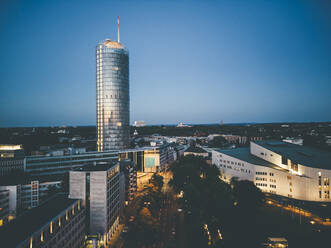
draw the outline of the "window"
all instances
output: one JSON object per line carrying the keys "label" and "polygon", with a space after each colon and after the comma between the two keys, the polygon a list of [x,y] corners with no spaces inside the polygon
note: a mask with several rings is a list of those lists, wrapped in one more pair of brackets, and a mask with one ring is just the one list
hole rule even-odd
{"label": "window", "polygon": [[329,178],[324,178],[324,186],[329,186]]}
{"label": "window", "polygon": [[291,169],[297,172],[298,170],[298,164],[294,162],[291,162]]}
{"label": "window", "polygon": [[282,157],[282,164],[284,165],[288,165],[288,161],[287,157],[283,156]]}

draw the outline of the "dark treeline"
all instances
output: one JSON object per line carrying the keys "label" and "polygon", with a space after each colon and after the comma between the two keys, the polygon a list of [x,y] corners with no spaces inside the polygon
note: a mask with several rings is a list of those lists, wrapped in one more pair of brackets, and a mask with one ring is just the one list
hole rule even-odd
{"label": "dark treeline", "polygon": [[309,219],[301,222],[299,216],[293,216],[293,214],[285,212],[278,208],[266,204],[265,196],[251,181],[240,181],[235,178],[229,183],[220,180],[220,171],[213,165],[207,164],[203,158],[191,156],[186,156],[181,158],[172,165],[173,178],[170,183],[175,191],[183,197],[178,199],[180,204],[183,209],[186,234],[186,242],[185,247],[197,247],[201,248],[206,247],[222,248],[251,247],[261,247],[267,237],[286,237],[291,248],[314,247],[319,247],[329,241],[330,228],[326,227],[312,226]]}
{"label": "dark treeline", "polygon": [[249,181],[242,181],[232,180],[231,184],[228,184],[219,179],[220,174],[218,169],[214,166],[208,165],[203,158],[191,156],[186,156],[175,162],[171,168],[173,172],[173,177],[171,184],[177,193],[183,193],[183,197],[179,200],[185,213],[185,228],[187,232],[186,236],[191,237],[187,240],[188,244],[187,247],[217,247],[258,247],[263,241],[265,237],[262,227],[254,222],[260,211],[261,206],[264,204],[264,194]]}

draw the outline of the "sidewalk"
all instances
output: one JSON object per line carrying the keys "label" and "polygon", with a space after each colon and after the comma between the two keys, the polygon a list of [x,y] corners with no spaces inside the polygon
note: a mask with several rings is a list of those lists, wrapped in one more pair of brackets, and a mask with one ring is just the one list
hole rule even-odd
{"label": "sidewalk", "polygon": [[124,227],[124,224],[119,224],[118,228],[115,233],[110,240],[110,242],[108,246],[105,248],[111,248],[116,247],[118,246],[120,242],[119,243],[120,239],[119,241],[120,234],[121,234]]}

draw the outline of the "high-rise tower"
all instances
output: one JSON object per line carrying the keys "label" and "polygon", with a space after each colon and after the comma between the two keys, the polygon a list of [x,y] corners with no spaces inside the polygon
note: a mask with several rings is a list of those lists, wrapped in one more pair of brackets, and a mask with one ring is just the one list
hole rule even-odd
{"label": "high-rise tower", "polygon": [[130,106],[129,89],[129,57],[128,52],[119,41],[119,31],[118,34],[118,42],[107,39],[99,44],[96,49],[97,69],[96,67],[97,77],[97,144],[98,151],[116,150],[121,149],[128,148],[129,144],[129,110]]}

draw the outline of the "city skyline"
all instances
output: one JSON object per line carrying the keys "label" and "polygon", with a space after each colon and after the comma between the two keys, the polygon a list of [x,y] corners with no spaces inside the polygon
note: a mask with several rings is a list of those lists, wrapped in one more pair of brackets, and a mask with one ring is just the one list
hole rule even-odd
{"label": "city skyline", "polygon": [[254,1],[237,4],[227,1],[221,2],[207,1],[157,2],[145,1],[138,4],[134,1],[116,2],[116,6],[110,2],[103,1],[99,4],[60,1],[55,4],[44,1],[24,2],[2,3],[2,11],[0,27],[4,37],[0,42],[1,55],[0,70],[2,77],[0,87],[0,127],[27,126],[95,125],[96,108],[95,47],[98,42],[107,38],[116,39],[116,15],[121,16],[121,39],[130,53],[130,100],[131,124],[136,120],[145,120],[147,124],[214,123],[266,122],[292,122],[331,121],[330,77],[331,33],[330,5],[322,1],[295,1],[288,3]]}

